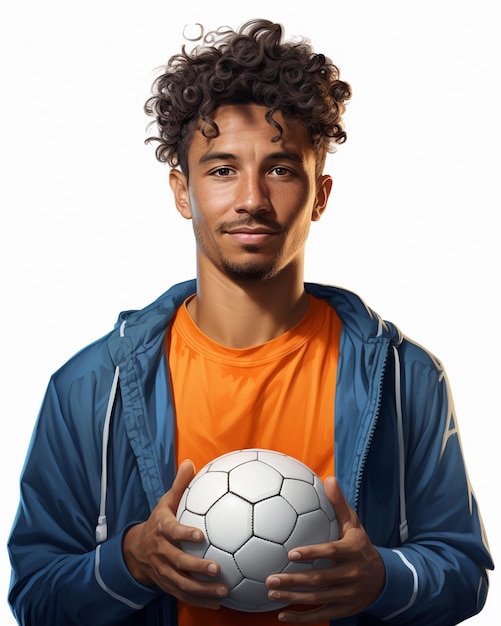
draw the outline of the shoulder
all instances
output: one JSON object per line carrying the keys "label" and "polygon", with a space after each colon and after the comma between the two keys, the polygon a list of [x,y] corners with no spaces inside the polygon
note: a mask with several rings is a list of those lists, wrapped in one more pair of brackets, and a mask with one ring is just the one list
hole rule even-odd
{"label": "shoulder", "polygon": [[196,288],[195,281],[188,281],[172,287],[153,302],[142,309],[124,311],[119,314],[116,324],[108,333],[84,347],[75,354],[52,375],[51,382],[62,398],[71,395],[86,399],[87,395],[99,399],[108,392],[117,366],[123,367],[139,358],[145,369],[157,360],[154,357],[162,348],[165,331],[174,313],[188,295],[194,292]]}
{"label": "shoulder", "polygon": [[394,359],[398,359],[398,364],[406,378],[406,382],[418,386],[425,383],[435,385],[446,381],[445,371],[441,362],[434,354],[425,347],[403,333],[395,323],[384,319],[365,303],[363,299],[355,293],[346,289],[333,286],[313,283],[306,283],[305,288],[308,293],[325,301],[334,308],[342,323],[350,344],[367,353],[368,344],[376,345],[381,344],[389,345],[395,352]]}
{"label": "shoulder", "polygon": [[396,325],[385,320],[365,303],[361,297],[352,291],[339,287],[314,283],[306,283],[305,288],[308,293],[329,303],[335,310],[343,325],[343,329],[353,337],[364,342],[387,339],[394,343],[398,343],[402,340],[402,336]]}
{"label": "shoulder", "polygon": [[193,294],[196,288],[195,281],[187,281],[172,287],[153,302],[141,309],[121,311],[113,328],[103,336],[82,348],[54,373],[53,378],[61,384],[85,375],[103,371],[108,369],[112,371],[119,361],[124,348],[119,346],[127,345],[129,351],[136,351],[142,348],[147,349],[148,345],[164,330],[177,309],[188,295]]}

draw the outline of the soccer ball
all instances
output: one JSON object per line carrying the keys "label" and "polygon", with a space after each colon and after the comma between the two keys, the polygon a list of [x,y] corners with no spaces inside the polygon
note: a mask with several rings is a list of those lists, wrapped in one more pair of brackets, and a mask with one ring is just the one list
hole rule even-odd
{"label": "soccer ball", "polygon": [[339,527],[333,507],[327,498],[320,478],[306,465],[290,456],[275,451],[262,449],[244,449],[223,455],[210,462],[197,473],[183,494],[177,510],[177,518],[181,523],[201,529],[204,534],[204,542],[182,542],[184,551],[218,562],[221,567],[220,580],[229,587],[229,596],[221,601],[222,605],[239,611],[260,612],[275,610],[286,605],[268,600],[268,589],[264,583],[269,574],[298,572],[327,566],[331,561],[293,562],[288,560],[288,551],[295,547],[331,541],[339,539]]}

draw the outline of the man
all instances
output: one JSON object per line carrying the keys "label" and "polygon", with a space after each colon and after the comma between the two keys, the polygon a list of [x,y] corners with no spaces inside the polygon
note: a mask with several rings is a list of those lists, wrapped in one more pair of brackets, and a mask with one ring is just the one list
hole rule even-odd
{"label": "man", "polygon": [[[13,574],[9,600],[20,624],[81,625],[178,625],[307,623],[312,624],[456,624],[481,610],[486,598],[491,561],[475,499],[466,474],[447,381],[440,362],[381,319],[352,292],[303,282],[304,250],[311,222],[322,218],[333,182],[323,171],[327,152],[346,139],[341,119],[350,89],[329,59],[314,53],[306,42],[283,42],[281,25],[253,20],[239,30],[209,33],[203,45],[173,57],[156,83],[146,110],[157,118],[157,157],[171,165],[170,182],[178,212],[193,223],[197,252],[197,280],[174,286],[144,311],[122,313],[113,332],[80,352],[51,378],[23,472],[21,503],[9,543]],[[268,577],[269,597],[289,606],[268,613],[246,614],[219,607],[228,590],[218,577],[220,564],[182,552],[180,541],[202,541],[201,530],[179,524],[174,517],[177,505],[196,468],[227,451],[249,447],[272,448],[301,459],[325,480],[326,493],[335,507],[340,526],[340,541],[294,548],[290,560],[328,559],[332,565],[322,570]]]}

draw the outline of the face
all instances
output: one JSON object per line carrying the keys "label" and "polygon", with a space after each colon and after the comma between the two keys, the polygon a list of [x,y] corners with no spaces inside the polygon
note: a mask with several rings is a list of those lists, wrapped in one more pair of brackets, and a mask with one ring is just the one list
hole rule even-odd
{"label": "face", "polygon": [[216,138],[206,138],[198,129],[194,134],[188,153],[189,180],[178,170],[171,171],[170,182],[178,209],[185,218],[192,220],[197,246],[198,272],[215,271],[236,280],[268,280],[285,270],[293,272],[303,272],[304,249],[311,222],[319,219],[326,205],[332,182],[329,176],[316,177],[314,152],[305,127],[299,123],[287,121],[279,113],[275,117],[284,130],[282,138],[277,142],[271,141],[279,132],[265,120],[266,108],[258,105],[229,105],[218,108],[213,116],[220,133]]}

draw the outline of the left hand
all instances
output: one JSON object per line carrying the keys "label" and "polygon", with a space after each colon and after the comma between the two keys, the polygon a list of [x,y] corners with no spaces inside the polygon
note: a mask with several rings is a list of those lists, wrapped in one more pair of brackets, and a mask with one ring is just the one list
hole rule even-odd
{"label": "left hand", "polygon": [[294,561],[309,561],[317,559],[328,559],[332,561],[332,565],[324,569],[312,570],[289,574],[272,574],[266,581],[271,599],[290,604],[306,604],[315,607],[304,611],[282,610],[277,617],[281,622],[314,624],[327,620],[342,618],[360,613],[379,597],[385,582],[385,569],[381,557],[370,541],[355,511],[351,509],[334,477],[328,477],[324,483],[327,496],[334,506],[339,524],[340,536],[339,540],[327,543],[295,548],[289,552],[289,560]]}

